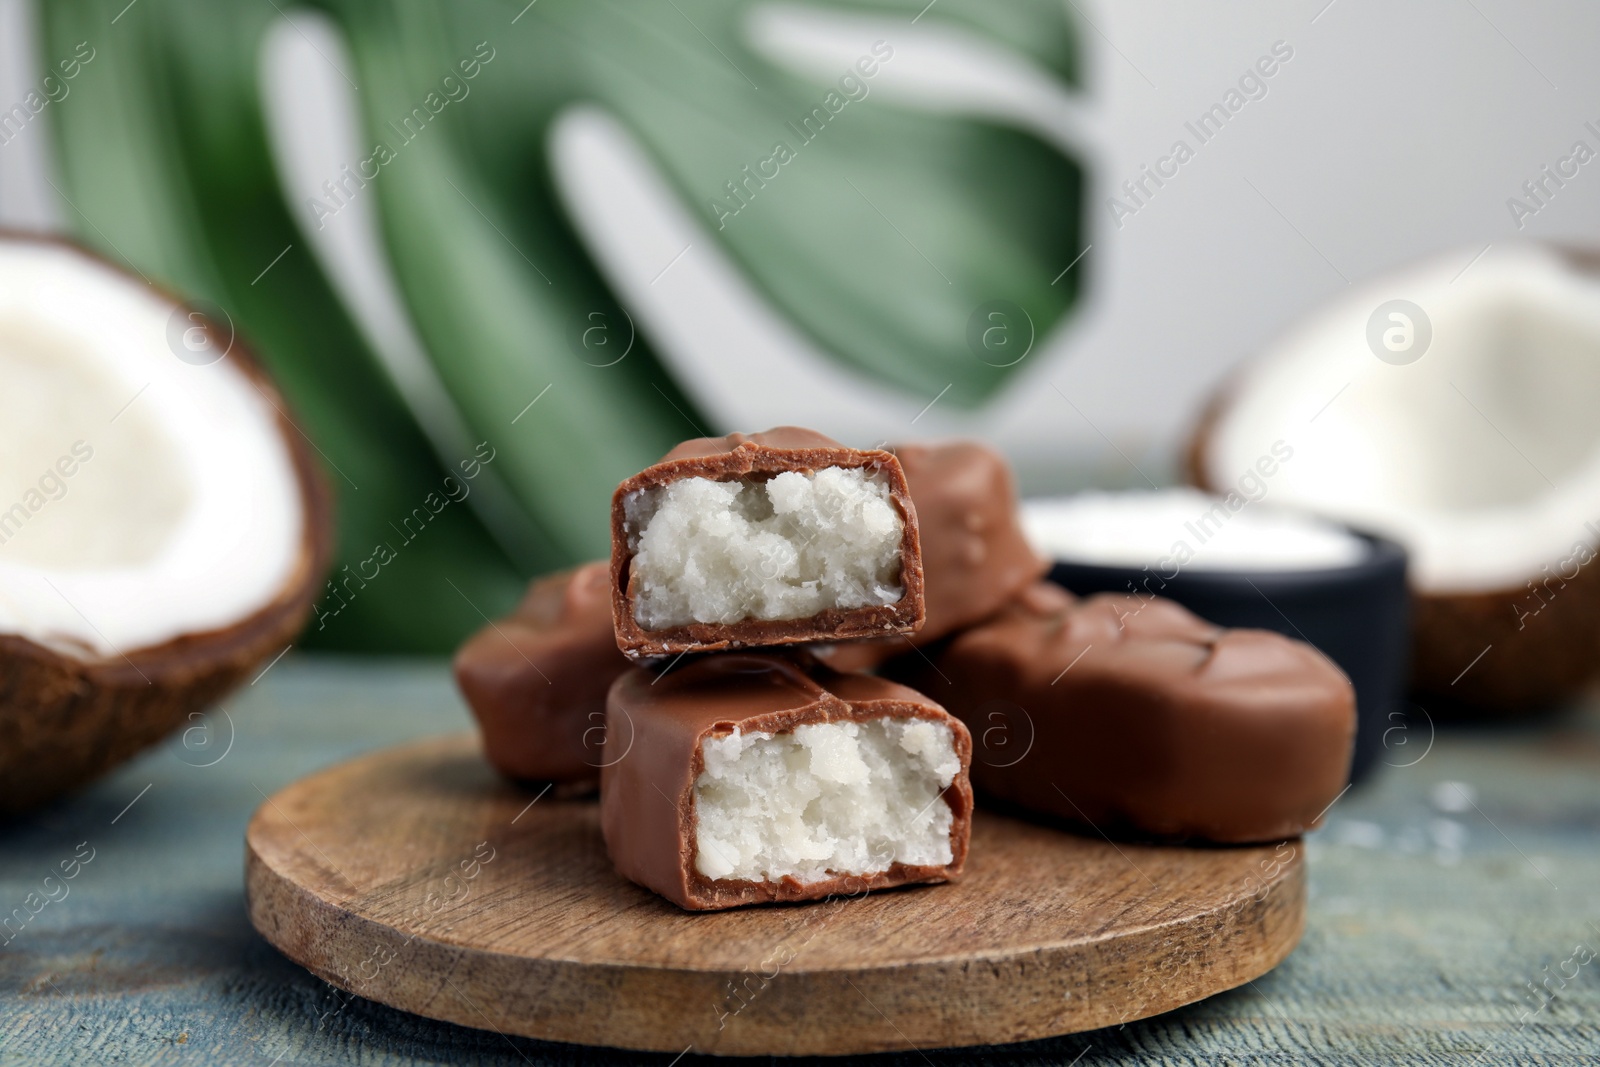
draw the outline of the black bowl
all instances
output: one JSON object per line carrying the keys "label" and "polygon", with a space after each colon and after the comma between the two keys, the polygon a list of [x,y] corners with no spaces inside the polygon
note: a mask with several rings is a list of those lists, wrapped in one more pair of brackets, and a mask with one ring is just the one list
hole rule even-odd
{"label": "black bowl", "polygon": [[1410,651],[1409,608],[1405,550],[1394,541],[1354,530],[1369,546],[1361,560],[1347,566],[1309,570],[1184,570],[1165,580],[1150,569],[1057,560],[1048,577],[1079,596],[1103,592],[1156,594],[1176,601],[1204,619],[1226,627],[1267,629],[1306,641],[1320,650],[1349,676],[1356,694],[1358,722],[1350,779],[1357,782],[1369,773],[1383,747],[1384,733],[1398,715],[1403,721],[1407,663]]}

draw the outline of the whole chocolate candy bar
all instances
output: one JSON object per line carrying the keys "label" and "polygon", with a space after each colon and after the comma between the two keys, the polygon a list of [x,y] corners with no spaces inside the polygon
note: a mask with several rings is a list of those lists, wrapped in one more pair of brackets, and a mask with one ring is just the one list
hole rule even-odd
{"label": "whole chocolate candy bar", "polygon": [[622,482],[614,495],[612,513],[613,612],[617,644],[630,658],[913,632],[923,620],[923,577],[917,522],[899,462],[886,451],[849,449],[814,431],[784,426],[765,433],[690,440],[678,446],[659,463]]}
{"label": "whole chocolate candy bar", "polygon": [[537,580],[513,614],[480,630],[458,651],[453,664],[457,683],[479,723],[487,760],[504,774],[515,779],[591,785],[598,782],[603,741],[605,701],[611,682],[630,665],[617,648],[611,620],[609,565],[597,562]]}
{"label": "whole chocolate candy bar", "polygon": [[1355,724],[1353,693],[1346,677],[1313,647],[1270,632],[1220,629],[1161,598],[1104,594],[1081,601],[1050,583],[1037,583],[992,620],[953,639],[931,662],[903,656],[890,666],[896,675],[938,697],[978,738],[971,776],[980,795],[1108,834],[1235,843],[1276,840],[1312,829],[1346,784]]}
{"label": "whole chocolate candy bar", "polygon": [[916,444],[891,447],[902,466],[917,515],[925,578],[926,619],[916,635],[835,645],[830,651],[819,651],[830,665],[842,670],[868,670],[912,646],[925,646],[989,617],[1048,570],[1051,562],[1033,552],[1020,525],[1015,484],[1007,461],[993,449],[974,441],[954,441],[931,445]]}
{"label": "whole chocolate candy bar", "polygon": [[730,653],[696,660],[663,675],[635,668],[616,680],[609,696],[600,821],[610,855],[619,873],[688,910],[711,910],[756,903],[803,900],[905,884],[948,881],[961,872],[969,839],[972,796],[967,777],[972,742],[964,725],[924,696],[885,679],[834,672],[804,654]]}

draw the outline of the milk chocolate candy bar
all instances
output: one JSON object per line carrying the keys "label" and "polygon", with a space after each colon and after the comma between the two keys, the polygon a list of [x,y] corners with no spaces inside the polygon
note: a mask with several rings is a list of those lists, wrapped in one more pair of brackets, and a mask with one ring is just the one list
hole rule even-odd
{"label": "milk chocolate candy bar", "polygon": [[454,666],[457,683],[480,726],[487,760],[506,776],[521,780],[592,785],[598,782],[604,727],[605,698],[611,683],[630,664],[616,646],[611,617],[609,567],[599,561],[537,580],[513,614],[480,630],[456,654]]}
{"label": "milk chocolate candy bar", "polygon": [[971,778],[980,796],[1107,834],[1234,843],[1280,839],[1312,829],[1345,786],[1355,727],[1353,691],[1345,675],[1309,645],[1266,631],[1220,629],[1161,598],[1103,594],[1081,601],[1050,583],[1038,583],[987,623],[959,635],[928,662],[904,656],[891,665],[897,675],[931,693],[967,723],[977,740]]}
{"label": "milk chocolate candy bar", "polygon": [[1046,573],[1051,562],[1033,552],[1020,525],[1015,484],[1007,461],[993,449],[971,440],[891,447],[902,466],[917,514],[924,570],[926,614],[922,627],[912,636],[839,644],[818,653],[840,670],[867,670],[914,646],[925,646],[985,619]]}
{"label": "milk chocolate candy bar", "polygon": [[917,521],[899,462],[887,451],[849,449],[816,432],[787,426],[764,433],[688,440],[657,464],[624,481],[614,494],[612,513],[613,611],[617,645],[632,658],[913,632],[923,620],[923,576]]}
{"label": "milk chocolate candy bar", "polygon": [[617,872],[687,910],[712,910],[757,903],[807,900],[914,883],[945,882],[960,874],[968,847],[972,797],[967,775],[972,745],[966,727],[925,696],[883,678],[835,673],[807,655],[743,652],[700,658],[661,675],[634,668],[615,681],[609,696],[600,824]]}

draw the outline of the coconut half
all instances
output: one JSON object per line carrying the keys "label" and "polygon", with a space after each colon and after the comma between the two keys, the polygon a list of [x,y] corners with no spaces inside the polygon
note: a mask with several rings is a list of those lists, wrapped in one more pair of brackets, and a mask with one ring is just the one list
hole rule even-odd
{"label": "coconut half", "polygon": [[47,238],[0,235],[0,810],[18,811],[74,787],[130,756],[215,702],[265,658],[282,652],[303,625],[329,562],[333,539],[327,490],[280,396],[226,327],[219,327],[161,291],[70,244]]}
{"label": "coconut half", "polygon": [[1473,262],[1471,251],[1426,263],[1357,290],[1310,318],[1239,373],[1220,393],[1193,438],[1189,458],[1191,479],[1203,488],[1226,493],[1265,456],[1277,458],[1266,496],[1387,535],[1408,547],[1414,600],[1413,687],[1465,706],[1502,712],[1549,704],[1571,695],[1600,670],[1600,579],[1592,574],[1600,530],[1600,271],[1589,256],[1535,244],[1495,250]]}

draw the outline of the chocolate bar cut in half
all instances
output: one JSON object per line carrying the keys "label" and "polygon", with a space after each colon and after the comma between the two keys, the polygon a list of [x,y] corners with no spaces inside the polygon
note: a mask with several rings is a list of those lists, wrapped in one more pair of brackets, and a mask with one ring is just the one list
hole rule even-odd
{"label": "chocolate bar cut in half", "polygon": [[714,910],[748,904],[807,900],[908,884],[949,881],[962,871],[969,841],[972,799],[968,778],[971,738],[961,723],[923,695],[886,679],[836,672],[799,651],[790,653],[739,652],[699,658],[661,675],[637,667],[616,680],[609,696],[600,824],[617,872],[687,910]]}
{"label": "chocolate bar cut in half", "polygon": [[658,463],[622,482],[614,494],[612,513],[613,616],[618,646],[631,658],[911,633],[923,623],[923,576],[917,520],[898,459],[886,451],[849,449],[815,431],[785,426],[763,433],[691,440],[681,444]]}

